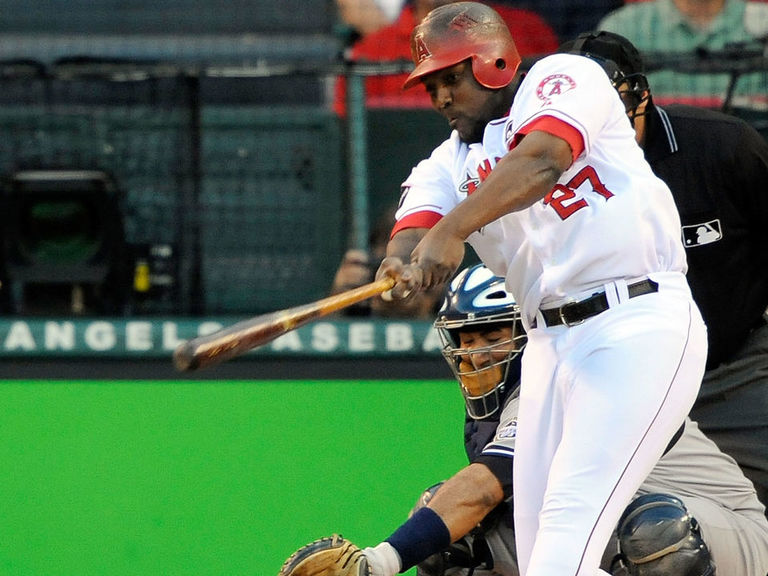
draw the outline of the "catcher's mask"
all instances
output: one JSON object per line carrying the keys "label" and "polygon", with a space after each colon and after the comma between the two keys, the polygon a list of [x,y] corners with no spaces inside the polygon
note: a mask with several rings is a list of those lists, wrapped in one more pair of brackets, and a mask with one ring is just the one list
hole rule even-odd
{"label": "catcher's mask", "polygon": [[643,62],[639,52],[629,40],[621,35],[605,31],[582,33],[574,40],[565,43],[560,46],[558,52],[577,54],[591,58],[600,64],[608,75],[614,87],[619,93],[624,103],[627,114],[632,122],[638,116],[647,113],[647,107],[643,113],[637,113],[638,107],[645,101],[650,99],[650,90],[648,81],[645,75]]}
{"label": "catcher's mask", "polygon": [[499,89],[509,85],[522,61],[505,22],[498,13],[486,5],[474,2],[456,2],[435,8],[414,29],[411,36],[411,53],[415,68],[406,80],[403,87],[407,89],[419,82],[424,76],[455,65],[470,58],[475,79],[486,88]]}
{"label": "catcher's mask", "polygon": [[[511,361],[520,355],[528,339],[522,327],[520,311],[512,295],[505,291],[503,279],[494,275],[482,264],[463,270],[451,283],[443,305],[434,324],[443,345],[442,353],[460,383],[468,415],[474,419],[483,419],[499,411]],[[509,328],[510,336],[485,346],[461,348],[460,332],[489,332],[500,328]]]}

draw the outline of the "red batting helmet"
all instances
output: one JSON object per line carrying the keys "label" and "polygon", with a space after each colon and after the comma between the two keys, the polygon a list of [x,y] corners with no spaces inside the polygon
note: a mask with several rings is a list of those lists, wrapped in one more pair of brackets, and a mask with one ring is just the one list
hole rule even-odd
{"label": "red batting helmet", "polygon": [[487,88],[498,89],[507,86],[512,80],[520,64],[521,60],[511,35],[504,21],[498,13],[486,5],[474,2],[456,2],[433,9],[415,29],[411,36],[411,54],[416,67],[404,83],[404,88],[409,88],[418,82],[423,76],[454,65],[471,58],[473,74],[478,82]]}

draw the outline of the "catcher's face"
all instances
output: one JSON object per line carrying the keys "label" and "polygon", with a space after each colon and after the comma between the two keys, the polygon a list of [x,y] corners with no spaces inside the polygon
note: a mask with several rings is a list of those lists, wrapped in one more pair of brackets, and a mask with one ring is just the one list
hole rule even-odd
{"label": "catcher's face", "polygon": [[517,350],[517,345],[514,339],[514,330],[509,325],[481,331],[460,331],[459,336],[460,351],[457,351],[461,361],[469,363],[478,369],[502,362],[508,357],[510,352]]}
{"label": "catcher's face", "polygon": [[486,125],[492,120],[503,116],[508,112],[509,104],[506,90],[492,90],[481,85],[475,78],[472,71],[471,60],[466,60],[453,66],[436,71],[423,77],[422,82],[431,99],[433,108],[448,120],[450,127],[458,132],[462,140],[469,143],[480,142]]}
{"label": "catcher's face", "polygon": [[453,350],[454,370],[461,385],[469,416],[478,419],[489,416],[498,409],[498,391],[506,380],[509,364],[519,351],[515,336],[515,332],[512,326],[503,326],[484,330],[459,332],[459,348]]}

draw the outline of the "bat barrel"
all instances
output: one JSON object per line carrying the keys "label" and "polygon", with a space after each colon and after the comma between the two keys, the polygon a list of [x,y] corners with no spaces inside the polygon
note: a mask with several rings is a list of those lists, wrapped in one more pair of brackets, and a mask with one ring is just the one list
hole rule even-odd
{"label": "bat barrel", "polygon": [[174,364],[179,371],[185,371],[194,370],[217,364],[240,355],[249,350],[275,339],[286,332],[285,325],[286,311],[267,314],[239,322],[231,326],[217,331],[211,334],[197,337],[179,345],[174,352],[173,358]]}
{"label": "bat barrel", "polygon": [[173,357],[173,363],[176,369],[181,372],[194,370],[199,367],[199,361],[195,355],[195,347],[192,341],[188,341],[181,344],[174,350]]}
{"label": "bat barrel", "polygon": [[178,371],[190,371],[216,364],[235,357],[274,340],[284,334],[320,317],[342,309],[392,288],[395,283],[394,279],[386,278],[315,302],[263,315],[240,322],[206,336],[201,336],[182,343],[174,350],[173,363]]}

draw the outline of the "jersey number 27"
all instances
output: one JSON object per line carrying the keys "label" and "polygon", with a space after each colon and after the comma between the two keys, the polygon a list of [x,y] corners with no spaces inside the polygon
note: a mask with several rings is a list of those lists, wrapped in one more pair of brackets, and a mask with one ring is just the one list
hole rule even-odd
{"label": "jersey number 27", "polygon": [[586,199],[582,197],[574,201],[576,194],[576,190],[587,181],[594,191],[607,200],[615,195],[606,188],[599,178],[595,170],[590,166],[586,166],[581,170],[565,185],[559,184],[555,185],[552,189],[543,199],[544,204],[552,207],[561,219],[564,220],[580,209],[585,207],[589,204]]}

